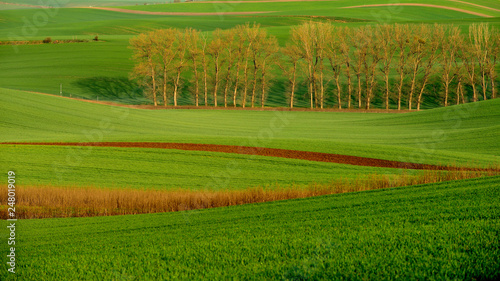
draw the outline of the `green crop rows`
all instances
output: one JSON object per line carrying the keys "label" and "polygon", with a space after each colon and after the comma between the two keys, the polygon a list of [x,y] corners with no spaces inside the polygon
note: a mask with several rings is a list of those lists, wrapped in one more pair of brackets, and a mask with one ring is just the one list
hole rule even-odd
{"label": "green crop rows", "polygon": [[[252,280],[275,279],[301,280],[362,279],[385,279],[406,280],[429,279],[444,280],[465,279],[492,280],[498,278],[500,213],[500,177],[489,178],[384,190],[234,207],[161,214],[91,218],[29,220],[18,222],[19,232],[27,234],[18,238],[19,263],[17,280],[193,280],[248,279]],[[0,274],[3,280],[16,280],[9,276],[3,262]],[[2,243],[2,256],[7,253]]]}
{"label": "green crop rows", "polygon": [[[500,3],[494,0],[465,1],[476,5],[451,1],[403,0],[398,2],[431,4],[458,8],[491,16],[487,18],[450,10],[425,7],[341,9],[347,6],[388,3],[384,1],[341,0],[337,1],[262,3],[193,3],[142,5],[145,0],[59,0],[62,7],[49,10],[0,3],[0,40],[87,39],[87,43],[0,46],[0,169],[2,174],[14,169],[18,186],[38,185],[42,186],[205,190],[298,185],[305,186],[314,182],[326,183],[341,178],[358,178],[372,173],[392,175],[416,172],[289,159],[219,153],[156,149],[94,147],[90,148],[1,144],[7,142],[87,142],[98,141],[199,143],[255,146],[332,153],[429,164],[485,166],[500,164],[500,99],[435,109],[440,101],[424,100],[424,111],[401,114],[350,112],[299,112],[208,110],[145,110],[90,103],[63,97],[106,100],[126,104],[150,104],[136,84],[128,80],[133,64],[128,40],[140,33],[161,28],[194,28],[209,33],[218,28],[227,29],[247,22],[260,24],[283,45],[289,38],[290,28],[309,20],[330,21],[335,25],[355,27],[383,22],[455,24],[466,32],[471,24],[485,22],[499,29]],[[7,256],[10,252],[6,220],[0,223],[0,280],[387,280],[499,280],[500,248],[500,176],[485,178],[258,204],[172,213],[107,217],[28,220],[16,221],[16,274],[8,273]],[[119,6],[124,9],[160,12],[227,12],[272,11],[261,15],[166,16],[131,14],[84,8],[89,6]],[[282,85],[270,89],[267,105],[272,106],[287,104]],[[297,107],[307,107],[307,87],[300,84]],[[6,1],[18,4],[50,5],[49,1],[27,0]],[[180,104],[190,104],[191,96],[181,95]],[[100,42],[91,41],[98,34]]]}

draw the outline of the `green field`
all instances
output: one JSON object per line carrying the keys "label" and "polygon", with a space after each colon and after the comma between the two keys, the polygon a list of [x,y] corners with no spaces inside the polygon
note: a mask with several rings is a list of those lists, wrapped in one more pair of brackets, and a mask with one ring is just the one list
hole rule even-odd
{"label": "green field", "polygon": [[[0,275],[3,280],[157,280],[246,279],[252,280],[275,279],[285,280],[380,279],[413,280],[429,279],[444,280],[493,280],[498,278],[500,221],[499,205],[500,177],[489,178],[348,194],[224,208],[161,214],[91,218],[27,220],[18,222],[19,234],[16,253],[21,261],[17,270],[17,279],[6,273],[6,264],[2,263]],[[1,252],[4,257],[8,252],[3,242]]]}
{"label": "green field", "polygon": [[[366,4],[365,1],[340,1],[224,4],[226,3],[185,3],[158,5],[141,5],[125,7],[131,9],[177,12],[272,11],[278,12],[256,16],[237,16],[221,15],[193,17],[183,16],[164,16],[129,14],[98,10],[75,8],[63,8],[47,11],[40,9],[24,9],[0,11],[0,40],[40,40],[50,36],[53,40],[78,38],[90,40],[96,35],[100,36],[102,42],[95,42],[75,44],[19,46],[0,46],[0,72],[5,74],[0,76],[0,86],[4,88],[17,89],[56,94],[60,94],[60,86],[63,85],[63,95],[67,96],[116,101],[123,103],[142,104],[151,102],[142,97],[142,93],[133,82],[122,83],[127,80],[133,65],[128,41],[134,35],[154,29],[173,27],[178,28],[192,27],[204,31],[210,32],[218,28],[226,29],[249,22],[259,23],[278,39],[282,46],[289,36],[290,28],[310,19],[310,15],[331,17],[335,25],[355,27],[368,24],[401,22],[418,23],[448,23],[457,25],[466,30],[471,23],[487,22],[492,26],[499,27],[500,12],[466,4],[447,1],[399,1],[403,3],[426,3],[459,8],[488,15],[495,18],[485,18],[460,12],[434,8],[404,6],[399,9],[392,9],[385,7],[341,9],[342,7]],[[286,104],[282,79],[277,76],[278,84],[269,91],[268,106],[282,106]],[[96,1],[72,1],[70,7],[96,5]],[[192,96],[188,93],[181,93],[180,104],[192,104]],[[297,94],[297,106],[307,107],[307,99]],[[495,1],[483,1],[477,4],[500,9]],[[424,108],[436,108],[436,101],[424,101]],[[109,2],[109,6],[116,5],[111,1],[101,1],[100,7]],[[113,86],[102,87],[101,81],[106,81]],[[35,4],[36,1],[26,0],[18,3]],[[383,102],[375,100],[375,105]],[[128,1],[117,1],[122,4]]]}
{"label": "green field", "polygon": [[[7,171],[15,171],[17,187],[37,186],[71,191],[78,188],[165,190],[206,192],[215,191],[244,191],[250,188],[308,188],[316,183],[325,184],[337,181],[366,178],[370,175],[417,175],[418,171],[348,165],[283,158],[212,152],[143,148],[37,146],[2,144],[8,142],[166,142],[237,145],[330,153],[425,164],[485,167],[500,166],[500,98],[443,108],[435,97],[424,100],[423,111],[397,114],[392,113],[186,109],[152,110],[112,106],[73,99],[78,98],[128,104],[152,104],[129,76],[134,64],[128,41],[138,34],[160,28],[195,28],[209,34],[217,28],[228,29],[244,23],[258,23],[277,39],[282,47],[289,38],[291,28],[308,21],[327,21],[337,26],[356,27],[381,23],[454,24],[466,32],[473,23],[486,23],[500,29],[500,3],[495,0],[480,0],[468,3],[440,0],[401,0],[397,2],[429,4],[458,8],[491,16],[485,17],[445,9],[406,6],[342,9],[347,6],[388,3],[384,1],[340,0],[336,1],[260,3],[170,3],[166,0],[157,5],[143,0],[88,0],[66,1],[11,0],[17,4],[55,6],[52,10],[0,3],[0,41],[13,41],[87,39],[87,43],[24,45],[0,45],[0,169],[4,175],[0,185],[7,195]],[[229,207],[156,214],[79,218],[23,219],[16,222],[16,275],[8,272],[7,257],[9,253],[7,221],[0,222],[0,280],[404,280],[499,280],[500,248],[500,176]],[[116,7],[124,9],[158,12],[215,12],[214,16],[166,16],[123,13],[92,9],[87,6]],[[276,72],[266,105],[270,107],[286,106],[284,79]],[[297,95],[297,107],[308,107],[307,86],[301,83]],[[180,93],[180,105],[193,104],[191,93]],[[223,12],[272,11],[257,15],[227,15]],[[379,98],[373,100],[374,107],[382,107],[383,101]],[[8,202],[0,202],[0,210],[5,211]],[[335,97],[329,93],[331,105]],[[91,41],[97,35],[101,41]]]}
{"label": "green field", "polygon": [[[9,132],[0,138],[2,142],[64,141],[70,142],[115,141],[146,141],[221,144],[278,148],[331,153],[426,164],[485,165],[499,164],[500,152],[497,142],[500,137],[500,99],[441,109],[403,114],[364,113],[235,111],[205,110],[163,110],[157,111],[122,108],[12,90],[0,90],[0,103],[9,106],[0,113],[2,131]],[[41,147],[1,145],[0,168],[18,170],[25,184],[52,185],[92,185],[105,187],[164,188],[200,189],[206,186],[220,188],[219,182],[231,179],[223,188],[241,188],[279,183],[283,185],[295,184],[304,185],[312,181],[328,182],[340,176],[351,177],[372,173],[401,174],[399,169],[357,168],[328,163],[318,163],[302,160],[278,159],[218,153],[126,148],[97,148]],[[227,176],[228,162],[236,166],[234,174]]]}

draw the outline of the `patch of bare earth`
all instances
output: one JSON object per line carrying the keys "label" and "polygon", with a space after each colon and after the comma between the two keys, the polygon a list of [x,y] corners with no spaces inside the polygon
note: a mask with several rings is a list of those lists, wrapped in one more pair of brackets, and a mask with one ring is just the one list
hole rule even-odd
{"label": "patch of bare earth", "polygon": [[[100,143],[2,143],[13,145],[95,146],[102,147],[132,147],[205,151],[267,156],[366,166],[425,170],[416,175],[399,174],[395,175],[381,175],[373,174],[354,179],[337,179],[325,184],[312,183],[307,186],[280,186],[276,184],[273,188],[251,187],[241,190],[189,190],[107,189],[91,187],[17,186],[16,193],[19,201],[15,202],[17,218],[23,219],[42,218],[75,217],[102,216],[136,214],[179,211],[237,205],[308,197],[332,194],[389,188],[453,180],[458,180],[497,175],[500,171],[499,167],[486,169],[472,168],[462,168],[410,163],[343,155],[291,150],[239,146],[177,143],[133,142],[102,142]],[[6,219],[8,205],[0,205],[0,219]],[[7,202],[6,193],[0,193],[0,202]]]}
{"label": "patch of bare earth", "polygon": [[426,170],[462,170],[487,171],[492,169],[475,168],[473,169],[446,166],[423,164],[395,161],[355,156],[326,153],[270,148],[226,145],[210,144],[179,143],[141,142],[43,142],[7,142],[1,144],[16,145],[34,145],[57,146],[80,146],[134,148],[173,149],[191,151],[201,151],[263,156],[284,158],[333,163],[386,168]]}
{"label": "patch of bare earth", "polygon": [[463,9],[444,6],[428,4],[410,3],[399,3],[397,4],[377,4],[361,5],[355,6],[343,7],[344,9],[355,8],[377,7],[390,6],[409,6],[426,7],[437,8],[456,11],[468,14],[479,16],[481,17],[492,18],[493,16],[488,15],[471,11],[470,11]]}

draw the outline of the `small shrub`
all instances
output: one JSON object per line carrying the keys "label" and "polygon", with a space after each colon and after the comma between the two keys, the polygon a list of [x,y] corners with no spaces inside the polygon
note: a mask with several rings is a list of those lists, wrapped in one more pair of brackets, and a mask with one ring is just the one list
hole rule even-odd
{"label": "small shrub", "polygon": [[43,43],[47,44],[52,42],[52,41],[51,37],[48,37],[44,39],[43,42]]}
{"label": "small shrub", "polygon": [[99,41],[99,39],[97,35],[96,35],[93,40],[94,41]]}

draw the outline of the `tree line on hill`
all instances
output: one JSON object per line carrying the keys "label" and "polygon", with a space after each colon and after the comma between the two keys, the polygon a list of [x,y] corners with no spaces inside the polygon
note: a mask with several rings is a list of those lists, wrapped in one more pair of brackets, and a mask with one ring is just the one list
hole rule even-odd
{"label": "tree line on hill", "polygon": [[180,93],[192,95],[195,106],[219,106],[223,102],[224,106],[264,107],[269,90],[273,83],[284,83],[289,107],[293,108],[300,88],[310,108],[342,107],[370,109],[375,98],[381,101],[387,110],[392,106],[400,110],[404,107],[420,110],[425,95],[436,95],[444,106],[497,97],[496,70],[500,48],[500,33],[486,24],[474,24],[470,26],[468,34],[463,34],[458,27],[450,25],[416,25],[404,24],[365,26],[357,28],[340,27],[320,22],[308,22],[291,29],[291,37],[284,47],[280,47],[276,38],[258,25],[245,24],[226,30],[217,29],[210,35],[191,28],[180,30],[171,28],[152,31],[130,39],[135,65],[131,76],[138,81],[156,107],[160,104],[167,106],[171,99],[177,107]]}

